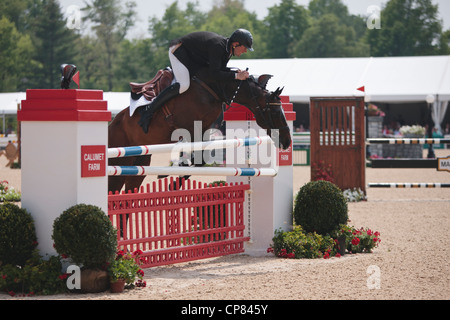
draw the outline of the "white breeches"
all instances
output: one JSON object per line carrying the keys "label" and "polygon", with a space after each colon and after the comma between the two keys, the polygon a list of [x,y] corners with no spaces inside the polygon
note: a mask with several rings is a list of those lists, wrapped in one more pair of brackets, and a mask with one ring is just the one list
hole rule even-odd
{"label": "white breeches", "polygon": [[179,83],[180,83],[180,88],[179,93],[181,94],[186,91],[187,91],[190,85],[190,75],[189,71],[186,67],[186,66],[181,63],[173,53],[179,46],[179,44],[171,47],[170,46],[169,53],[169,57],[171,64],[172,69],[175,77],[175,81]]}

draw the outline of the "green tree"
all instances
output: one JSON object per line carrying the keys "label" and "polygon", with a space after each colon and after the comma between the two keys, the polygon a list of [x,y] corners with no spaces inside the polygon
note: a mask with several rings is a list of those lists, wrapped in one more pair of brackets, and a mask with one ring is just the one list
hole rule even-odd
{"label": "green tree", "polygon": [[318,19],[313,21],[312,25],[304,33],[302,38],[293,48],[293,54],[298,57],[343,57],[368,56],[368,46],[356,39],[356,34],[353,28],[339,23],[339,19],[333,14],[329,13],[324,15]]}
{"label": "green tree", "polygon": [[153,16],[149,21],[149,30],[152,36],[152,39],[157,47],[163,47],[167,52],[170,41],[171,41],[191,32],[198,31],[206,20],[206,16],[196,9],[199,4],[189,3],[188,2],[186,10],[181,10],[178,5],[178,1],[175,1],[167,8],[161,20]]}
{"label": "green tree", "polygon": [[[106,76],[105,63],[107,58],[106,51],[103,46],[103,43],[99,42],[98,39],[92,36],[82,36],[77,43],[79,53],[75,59],[75,63],[80,73],[80,85],[86,89],[91,89],[108,90],[108,80]],[[126,65],[121,67],[126,68]]]}
{"label": "green tree", "polygon": [[265,31],[263,23],[257,19],[257,15],[246,10],[242,0],[227,0],[223,1],[216,1],[212,9],[207,14],[207,18],[205,24],[200,28],[203,30],[211,31],[226,37],[230,37],[235,30],[241,28],[249,30],[253,36],[253,46],[255,50],[254,52],[250,52],[240,57],[241,59],[256,58],[263,58],[265,55],[265,42],[263,38]]}
{"label": "green tree", "polygon": [[340,21],[345,23],[349,15],[347,6],[340,1],[342,0],[311,0],[308,6],[310,13],[313,18],[318,19],[322,17],[327,14],[334,14]]}
{"label": "green tree", "polygon": [[154,56],[153,60],[158,69],[164,68],[170,64],[168,57],[168,51],[170,42],[190,32],[199,31],[206,20],[206,15],[202,13],[197,9],[198,3],[187,3],[187,10],[180,9],[176,0],[167,8],[161,20],[155,17],[149,18],[149,31],[152,37],[152,41],[154,45],[154,49],[148,53]]}
{"label": "green tree", "polygon": [[381,12],[381,29],[373,29],[367,31],[367,41],[370,46],[371,55],[376,56],[403,56],[434,55],[443,53],[440,49],[444,46],[439,43],[446,37],[442,37],[442,25],[438,18],[438,6],[432,4],[432,0],[390,0]]}
{"label": "green tree", "polygon": [[133,26],[133,21],[136,14],[134,10],[135,4],[133,1],[126,2],[125,8],[122,7],[119,0],[91,0],[86,2],[86,7],[82,9],[87,12],[84,20],[89,20],[92,24],[92,28],[96,35],[101,45],[97,50],[105,50],[106,55],[106,59],[98,64],[103,64],[103,77],[105,77],[107,84],[107,90],[111,91],[113,87],[113,63],[120,43],[125,37],[130,28]]}
{"label": "green tree", "polygon": [[438,54],[445,55],[449,55],[450,53],[450,29],[442,33],[441,39],[440,42],[440,53]]}
{"label": "green tree", "polygon": [[27,74],[28,61],[30,61],[33,49],[33,46],[30,38],[28,35],[24,35],[18,32],[13,22],[2,16],[0,19],[0,92],[6,92],[17,91],[21,86]]}
{"label": "green tree", "polygon": [[128,40],[126,39],[121,42],[114,70],[114,84],[113,91],[129,91],[130,89],[129,82],[139,82],[141,83],[146,82],[153,78],[158,70],[164,67],[155,63],[155,58],[152,52],[154,49],[153,43],[151,39],[140,39]]}
{"label": "green tree", "polygon": [[48,89],[54,89],[59,88],[60,78],[60,66],[64,63],[72,63],[76,54],[76,49],[75,42],[78,36],[74,31],[66,28],[66,19],[64,18],[58,1],[54,0],[36,0],[32,16],[28,18],[31,27],[30,31],[35,49],[34,60],[38,63],[30,76],[29,87]]}
{"label": "green tree", "polygon": [[16,28],[19,32],[23,32],[23,19],[25,15],[29,0],[2,0],[0,3],[0,17],[6,17],[9,21],[14,23]]}
{"label": "green tree", "polygon": [[366,28],[366,19],[360,16],[350,14],[346,5],[340,0],[311,0],[308,6],[311,15],[314,19],[318,19],[322,17],[327,14],[334,14],[338,19],[340,25],[344,25],[353,28],[356,33],[356,39],[361,39],[365,34]]}
{"label": "green tree", "polygon": [[268,15],[264,20],[267,30],[266,36],[263,38],[267,44],[267,56],[271,58],[286,58],[291,56],[289,49],[293,43],[298,42],[301,38],[304,32],[309,26],[310,22],[308,11],[302,6],[296,4],[294,0],[282,0],[281,4],[270,7]]}

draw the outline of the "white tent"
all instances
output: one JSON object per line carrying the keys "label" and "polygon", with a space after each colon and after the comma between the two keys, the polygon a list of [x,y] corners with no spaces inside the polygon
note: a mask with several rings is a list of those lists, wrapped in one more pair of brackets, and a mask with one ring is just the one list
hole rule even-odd
{"label": "white tent", "polygon": [[18,92],[14,93],[0,93],[0,115],[11,114],[16,114],[17,112],[18,104],[20,104],[22,100],[26,100],[26,93],[24,92]]}
{"label": "white tent", "polygon": [[[309,103],[310,97],[364,96],[367,102],[393,103],[423,102],[428,101],[433,104],[433,118],[436,123],[442,123],[450,97],[450,56],[421,56],[423,57],[343,58],[308,58],[276,59],[234,59],[229,62],[228,66],[243,69],[248,67],[251,74],[270,74],[274,76],[269,82],[268,87],[271,91],[279,87],[284,87],[283,95],[288,95],[293,103]],[[114,114],[128,106],[130,97],[129,93],[105,92],[104,99],[108,101],[108,109]],[[0,113],[15,113],[17,109],[17,103],[26,98],[24,93],[5,93],[0,95]],[[365,86],[365,94],[356,89]]]}
{"label": "white tent", "polygon": [[[420,57],[346,58],[281,59],[233,60],[228,65],[242,69],[249,68],[250,74],[273,74],[273,78],[269,83],[268,87],[271,91],[278,87],[285,87],[283,94],[289,96],[292,102],[301,103],[309,103],[310,97],[365,96],[366,102],[398,103],[421,102],[428,102],[433,104],[433,120],[440,125],[444,117],[450,98],[450,56],[424,56]],[[363,86],[365,87],[365,93],[356,90]]]}

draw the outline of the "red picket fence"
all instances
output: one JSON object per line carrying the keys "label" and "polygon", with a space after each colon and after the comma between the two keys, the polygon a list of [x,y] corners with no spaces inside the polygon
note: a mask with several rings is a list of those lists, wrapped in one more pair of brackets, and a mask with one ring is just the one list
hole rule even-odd
{"label": "red picket fence", "polygon": [[[182,181],[170,177],[153,182],[151,187],[148,183],[145,189],[142,185],[139,191],[124,193],[109,194],[108,201],[108,215],[113,225],[117,228],[118,242],[119,248],[128,250],[132,252],[139,249],[143,251],[142,258],[144,268],[177,263],[225,255],[244,252],[244,242],[250,239],[244,236],[243,205],[245,198],[245,191],[251,187],[245,184],[230,184],[210,186],[192,180]],[[173,190],[168,186],[173,186],[175,182],[182,185],[178,190]]]}

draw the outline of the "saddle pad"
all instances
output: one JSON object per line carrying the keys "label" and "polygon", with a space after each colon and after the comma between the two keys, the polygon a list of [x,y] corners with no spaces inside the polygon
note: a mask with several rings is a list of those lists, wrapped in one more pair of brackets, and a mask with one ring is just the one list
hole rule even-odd
{"label": "saddle pad", "polygon": [[[145,83],[130,83],[131,91],[133,94],[130,98],[130,117],[132,116],[137,108],[150,104],[153,99],[162,91],[166,88],[171,85],[174,80],[174,76],[171,68],[167,67],[167,68],[158,71],[155,77],[151,80]],[[134,95],[135,99],[132,99]]]}

